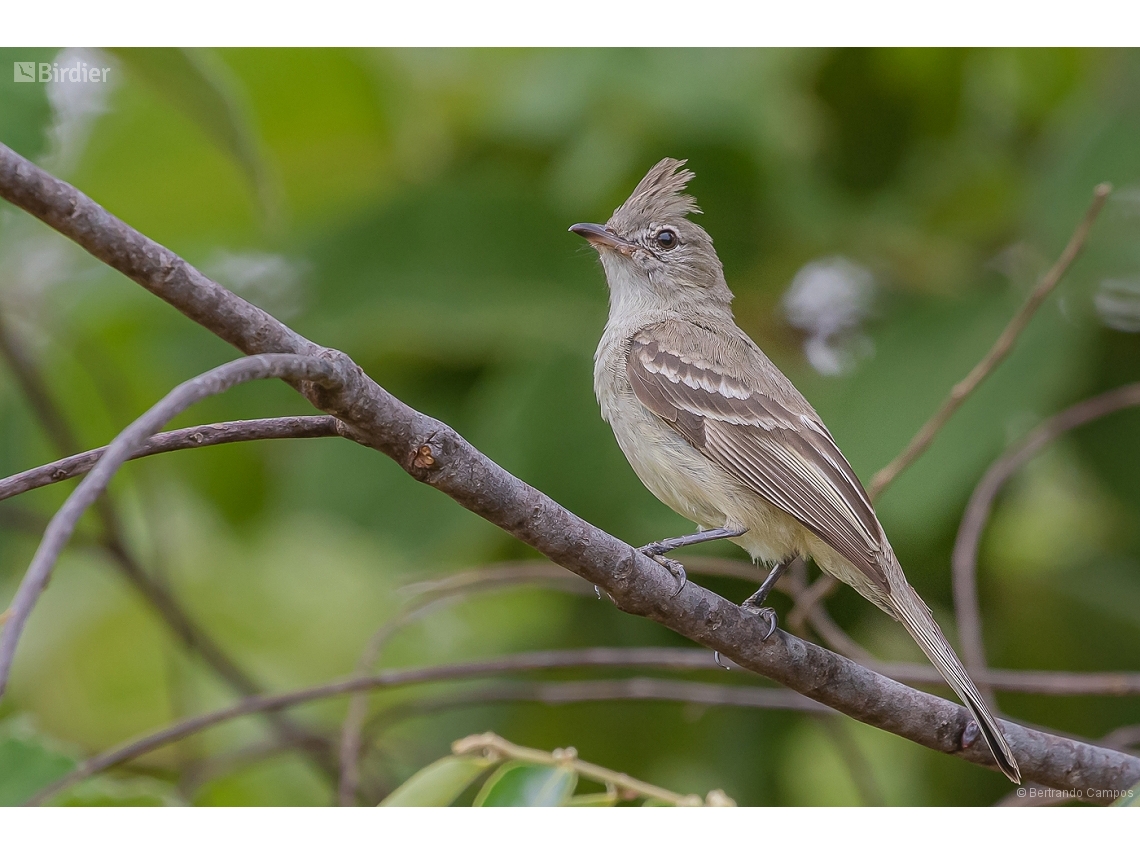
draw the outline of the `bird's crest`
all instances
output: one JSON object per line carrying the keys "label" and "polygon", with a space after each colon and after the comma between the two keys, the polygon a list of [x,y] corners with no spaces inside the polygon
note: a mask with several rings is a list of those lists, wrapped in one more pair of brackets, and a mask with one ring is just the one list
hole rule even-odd
{"label": "bird's crest", "polygon": [[625,202],[615,212],[608,223],[620,232],[626,231],[621,227],[639,226],[647,222],[668,220],[685,217],[688,213],[701,213],[694,197],[682,192],[695,173],[682,168],[687,161],[671,158],[665,158],[652,167]]}

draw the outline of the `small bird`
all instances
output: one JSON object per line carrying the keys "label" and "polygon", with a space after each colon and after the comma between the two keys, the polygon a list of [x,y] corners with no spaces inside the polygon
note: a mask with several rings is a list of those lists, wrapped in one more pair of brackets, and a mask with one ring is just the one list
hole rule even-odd
{"label": "small bird", "polygon": [[610,289],[609,317],[595,355],[594,387],[602,413],[634,471],[655,497],[700,527],[699,533],[660,541],[642,548],[684,580],[683,567],[660,556],[677,547],[726,537],[744,548],[754,560],[774,566],[762,587],[742,605],[775,625],[774,613],[760,606],[784,567],[797,557],[809,558],[901,623],[971,712],[1002,773],[1020,783],[1019,767],[994,717],[925,605],[906,579],[862,485],[815,410],[733,319],[730,291],[710,236],[686,215],[700,212],[693,197],[682,192],[694,175],[678,160],[666,158],[655,165],[604,226],[582,222],[569,228],[597,249]]}

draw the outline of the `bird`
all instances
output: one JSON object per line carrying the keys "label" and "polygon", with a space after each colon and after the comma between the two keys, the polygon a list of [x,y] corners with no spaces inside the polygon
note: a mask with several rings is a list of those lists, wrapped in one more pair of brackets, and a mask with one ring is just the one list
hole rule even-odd
{"label": "bird", "polygon": [[1020,784],[1020,769],[999,725],[922,599],[907,581],[865,489],[815,409],[733,319],[732,295],[710,235],[688,215],[702,212],[686,188],[693,176],[683,160],[666,158],[654,165],[605,224],[579,223],[569,228],[597,249],[609,288],[609,315],[595,354],[594,386],[601,412],[633,470],[655,498],[698,525],[698,533],[658,541],[642,548],[685,581],[683,567],[663,555],[679,546],[725,538],[741,546],[755,561],[773,568],[760,589],[742,605],[748,612],[770,619],[769,633],[775,629],[775,614],[761,605],[782,571],[795,558],[807,558],[900,622],[971,713],[1001,772]]}

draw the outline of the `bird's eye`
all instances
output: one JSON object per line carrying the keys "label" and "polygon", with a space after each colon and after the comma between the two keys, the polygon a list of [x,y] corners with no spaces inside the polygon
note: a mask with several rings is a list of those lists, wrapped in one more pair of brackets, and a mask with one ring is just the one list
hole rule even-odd
{"label": "bird's eye", "polygon": [[662,229],[655,237],[657,244],[664,249],[672,249],[677,243],[677,237],[674,231],[667,229]]}

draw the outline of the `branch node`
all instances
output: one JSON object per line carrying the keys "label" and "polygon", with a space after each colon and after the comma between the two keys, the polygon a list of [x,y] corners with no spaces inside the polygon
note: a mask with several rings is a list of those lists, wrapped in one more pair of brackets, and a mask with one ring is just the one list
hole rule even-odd
{"label": "branch node", "polygon": [[569,746],[565,748],[555,748],[551,753],[554,760],[560,763],[569,765],[578,759],[578,753],[575,747]]}
{"label": "branch node", "polygon": [[425,443],[418,448],[411,464],[414,468],[421,469],[426,469],[434,467],[437,464],[430,445]]}

